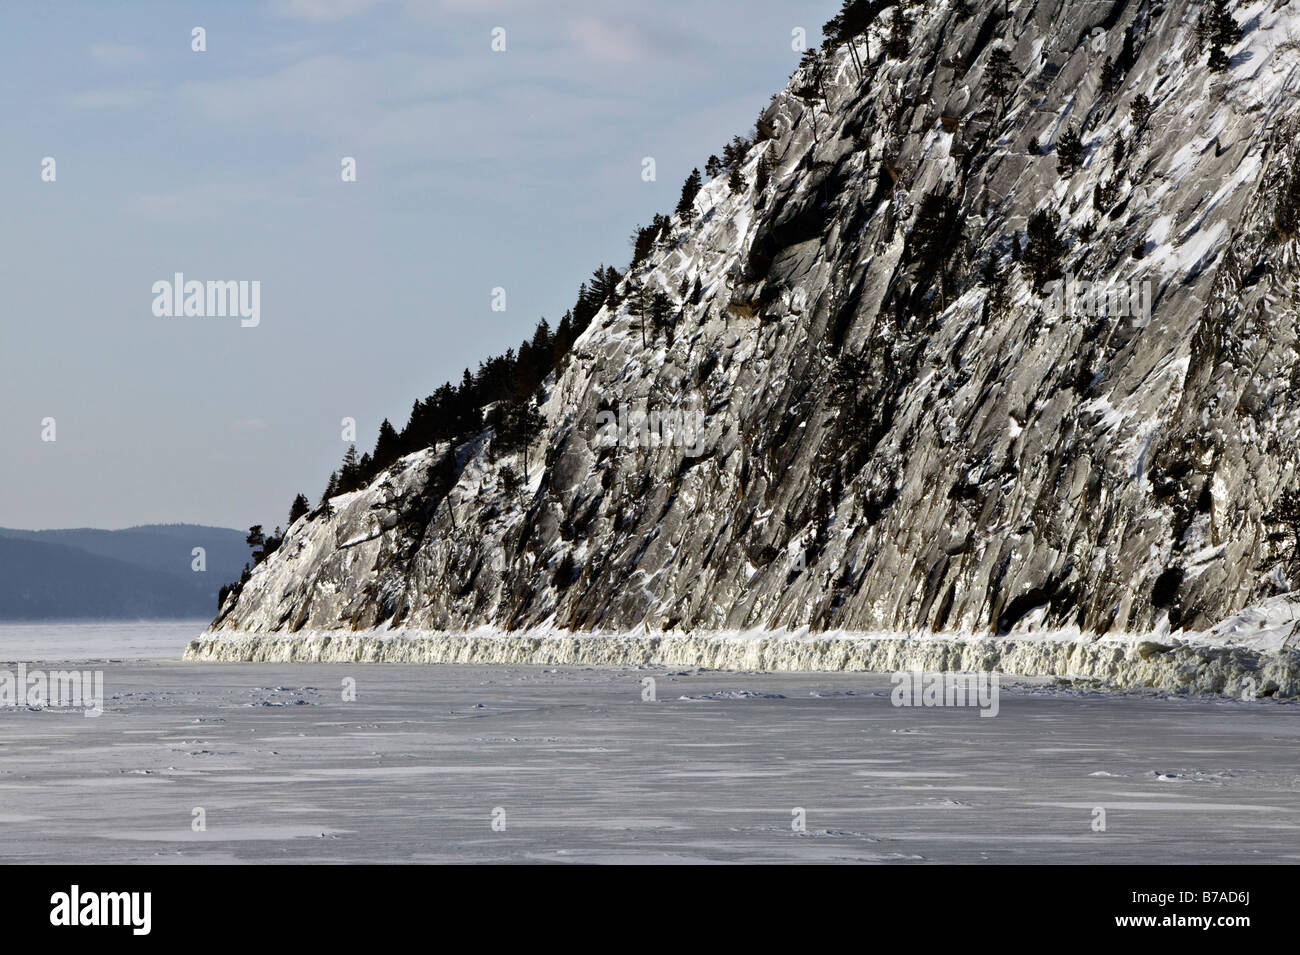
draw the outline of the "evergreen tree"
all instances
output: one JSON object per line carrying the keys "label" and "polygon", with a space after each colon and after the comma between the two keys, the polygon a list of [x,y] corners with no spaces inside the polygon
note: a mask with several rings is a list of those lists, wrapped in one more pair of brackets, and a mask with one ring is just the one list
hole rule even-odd
{"label": "evergreen tree", "polygon": [[649,318],[656,331],[662,330],[667,332],[671,343],[671,326],[672,302],[664,292],[660,291],[654,294],[651,300],[649,310]]}
{"label": "evergreen tree", "polygon": [[648,346],[646,331],[646,325],[649,315],[651,304],[651,297],[646,287],[642,285],[636,288],[631,294],[628,301],[629,315],[640,320],[643,349]]}
{"label": "evergreen tree", "polygon": [[514,498],[518,496],[523,486],[523,480],[517,471],[509,465],[503,465],[498,471],[501,488],[507,497]]}
{"label": "evergreen tree", "polygon": [[320,505],[326,505],[330,498],[338,494],[338,472],[336,471],[331,473],[325,489],[320,500]]}
{"label": "evergreen tree", "polygon": [[743,190],[745,186],[745,181],[740,171],[739,165],[731,170],[728,180],[728,185],[730,192],[734,194]]}
{"label": "evergreen tree", "polygon": [[724,148],[719,173],[724,169],[732,169],[744,163],[748,151],[753,145],[752,141],[736,134]]}
{"label": "evergreen tree", "polygon": [[1224,72],[1231,63],[1224,48],[1234,46],[1242,40],[1242,31],[1228,9],[1227,0],[1210,0],[1210,10],[1202,13],[1197,28],[1197,38],[1203,46],[1208,43],[1209,49],[1208,65],[1212,72]]}
{"label": "evergreen tree", "polygon": [[1065,243],[1058,233],[1061,218],[1057,213],[1047,210],[1040,210],[1030,217],[1027,227],[1028,246],[1023,253],[1023,264],[1029,273],[1036,291],[1041,290],[1042,284],[1061,276],[1061,265],[1067,250]]}
{"label": "evergreen tree", "polygon": [[693,169],[683,185],[680,199],[675,210],[685,224],[689,224],[693,221],[695,213],[694,201],[702,186],[702,180],[698,169]]}
{"label": "evergreen tree", "polygon": [[766,191],[770,181],[771,170],[773,165],[768,153],[765,151],[759,161],[757,169],[755,186],[756,194],[762,196]]}
{"label": "evergreen tree", "polygon": [[620,298],[617,291],[617,287],[622,279],[622,274],[615,268],[611,266],[606,268],[605,280],[606,290],[606,295],[604,304],[608,305],[611,310],[617,308]]}
{"label": "evergreen tree", "polygon": [[359,464],[355,444],[351,444],[345,453],[339,473],[338,488],[339,493],[349,493],[359,488],[361,479]]}
{"label": "evergreen tree", "polygon": [[558,367],[561,361],[571,348],[575,338],[572,332],[572,319],[571,312],[566,311],[557,326],[553,341],[552,353],[553,357],[552,367]]}
{"label": "evergreen tree", "polygon": [[1006,315],[1010,302],[1007,270],[1001,266],[995,253],[991,253],[987,260],[983,275],[983,283],[988,290],[984,304],[984,319],[996,319]]}
{"label": "evergreen tree", "polygon": [[1081,138],[1076,128],[1072,126],[1059,136],[1056,148],[1058,174],[1063,177],[1068,177],[1081,167],[1084,154],[1084,149]]}
{"label": "evergreen tree", "polygon": [[1012,87],[1012,83],[1019,78],[1020,74],[1011,59],[1010,54],[1004,47],[998,46],[990,54],[985,73],[989,93],[998,103],[1000,109],[1004,106]]}
{"label": "evergreen tree", "polygon": [[246,537],[246,543],[252,550],[253,565],[257,566],[278,547],[280,541],[276,538],[281,536],[279,528],[268,538],[263,532],[263,525],[252,525],[249,529],[249,533]]}
{"label": "evergreen tree", "polygon": [[716,177],[723,171],[724,165],[717,155],[711,154],[706,161],[705,170],[705,175],[711,179]]}
{"label": "evergreen tree", "polygon": [[508,454],[522,451],[524,455],[524,471],[528,470],[528,449],[545,426],[545,420],[530,397],[522,400],[502,403],[495,408],[488,422],[494,431],[492,449],[494,454]]}
{"label": "evergreen tree", "polygon": [[590,303],[595,306],[593,313],[605,304],[612,291],[609,282],[609,276],[606,268],[603,264],[594,271],[592,277],[585,287],[587,297]]}
{"label": "evergreen tree", "polygon": [[1134,97],[1131,106],[1131,119],[1136,132],[1140,134],[1146,130],[1153,112],[1153,107],[1149,99],[1144,94],[1140,93]]}
{"label": "evergreen tree", "polygon": [[375,473],[385,470],[401,456],[402,447],[398,434],[386,417],[381,424],[373,456],[373,466]]}
{"label": "evergreen tree", "polygon": [[962,224],[959,220],[957,202],[936,192],[924,195],[918,206],[914,226],[906,241],[904,257],[907,262],[917,264],[917,284],[922,287],[928,286],[934,277],[938,276],[941,306],[945,292],[944,272],[962,231]]}
{"label": "evergreen tree", "polygon": [[824,36],[839,43],[845,42],[865,32],[878,13],[884,8],[885,4],[882,0],[844,0],[841,11],[823,25],[822,32]]}
{"label": "evergreen tree", "polygon": [[292,502],[289,514],[289,525],[291,526],[300,518],[308,513],[310,509],[309,501],[304,494],[300,493],[295,496]]}
{"label": "evergreen tree", "polygon": [[1117,83],[1116,68],[1113,59],[1108,57],[1104,62],[1102,67],[1100,79],[1100,91],[1104,94],[1111,92],[1115,87]]}
{"label": "evergreen tree", "polygon": [[524,455],[524,472],[528,472],[528,453],[532,444],[545,428],[546,422],[544,417],[536,405],[532,400],[527,400],[522,403],[517,412],[514,427],[516,435]]}
{"label": "evergreen tree", "polygon": [[807,77],[807,82],[795,91],[795,95],[802,99],[811,103],[820,98],[824,104],[828,104],[823,80],[825,65],[825,61],[821,51],[814,49],[806,49],[801,56],[800,67],[805,73]]}
{"label": "evergreen tree", "polygon": [[1096,184],[1093,191],[1092,202],[1093,208],[1101,212],[1107,212],[1113,207],[1118,198],[1120,186],[1120,178],[1117,174],[1105,182]]}
{"label": "evergreen tree", "polygon": [[656,216],[656,221],[646,227],[638,227],[631,238],[633,249],[633,257],[628,270],[635,269],[639,264],[647,259],[652,252],[662,229],[662,224],[657,220],[661,217]]}
{"label": "evergreen tree", "polygon": [[265,560],[278,550],[283,540],[284,535],[282,529],[277,525],[271,535],[266,538],[261,551],[261,561]]}
{"label": "evergreen tree", "polygon": [[902,12],[901,4],[894,9],[888,36],[885,43],[885,49],[887,56],[891,59],[905,59],[911,51],[911,34],[913,27],[913,21]]}

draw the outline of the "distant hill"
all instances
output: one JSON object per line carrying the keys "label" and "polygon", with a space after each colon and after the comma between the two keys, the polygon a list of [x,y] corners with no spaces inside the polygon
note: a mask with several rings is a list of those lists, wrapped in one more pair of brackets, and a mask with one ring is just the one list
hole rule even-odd
{"label": "distant hill", "polygon": [[[196,525],[142,525],[120,530],[84,528],[33,531],[0,528],[0,620],[79,619],[156,619],[215,615],[218,588],[236,579],[250,554],[241,531]],[[205,548],[206,571],[192,571],[194,547]]]}

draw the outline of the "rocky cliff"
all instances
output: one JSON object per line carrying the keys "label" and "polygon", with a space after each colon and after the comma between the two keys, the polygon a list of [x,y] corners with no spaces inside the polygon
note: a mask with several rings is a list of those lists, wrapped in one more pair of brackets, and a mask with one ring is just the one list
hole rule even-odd
{"label": "rocky cliff", "polygon": [[[461,630],[474,627],[692,631],[755,628],[998,635],[1064,631],[1087,635],[1201,630],[1290,588],[1291,537],[1271,521],[1284,492],[1297,486],[1300,385],[1296,293],[1297,104],[1300,10],[1267,2],[1235,7],[1242,35],[1221,71],[1211,70],[1196,24],[1208,4],[1055,0],[939,3],[911,8],[917,21],[905,52],[892,42],[890,9],[862,33],[801,67],[763,115],[734,192],[720,175],[620,287],[622,301],[601,311],[539,396],[546,426],[527,454],[493,455],[491,433],[407,456],[368,487],[296,521],[279,549],[221,609],[213,631]],[[661,290],[672,303],[668,321],[649,322],[638,297]]]}

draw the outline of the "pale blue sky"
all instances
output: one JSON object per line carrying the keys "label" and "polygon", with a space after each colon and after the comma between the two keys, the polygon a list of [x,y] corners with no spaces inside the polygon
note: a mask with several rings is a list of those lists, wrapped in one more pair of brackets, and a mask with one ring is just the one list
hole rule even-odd
{"label": "pale blue sky", "polygon": [[[343,452],[339,418],[357,418],[360,448],[368,451],[383,416],[402,427],[413,400],[528,334],[541,315],[554,325],[597,263],[626,266],[633,227],[674,206],[686,173],[751,124],[797,63],[790,31],[803,26],[812,45],[840,1],[510,2],[506,0],[252,0],[244,2],[13,2],[0,7],[0,286],[4,289],[0,360],[0,526],[40,528],[186,521],[231,526],[283,523],[292,494],[301,489],[314,501]],[[261,325],[242,329],[237,318],[154,318],[151,285],[179,271],[192,279],[261,281]],[[340,182],[342,156],[357,158],[358,182]],[[641,181],[641,157],[656,157],[658,182]],[[494,286],[507,288],[507,312],[489,309]],[[506,29],[507,52],[491,52],[491,30]],[[207,52],[190,50],[194,26],[205,27]],[[41,161],[56,159],[57,181],[41,182]],[[57,421],[57,442],[40,440],[45,417]]]}

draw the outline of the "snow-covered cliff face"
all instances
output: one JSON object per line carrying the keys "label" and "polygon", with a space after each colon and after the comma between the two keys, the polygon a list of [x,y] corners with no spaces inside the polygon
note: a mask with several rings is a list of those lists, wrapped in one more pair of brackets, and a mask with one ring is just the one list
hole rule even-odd
{"label": "snow-covered cliff face", "polygon": [[[599,314],[544,392],[545,430],[529,451],[523,489],[507,494],[501,467],[524,473],[523,454],[489,460],[489,436],[408,456],[369,487],[293,524],[282,546],[223,607],[213,629],[267,631],[553,626],[581,629],[811,627],[816,630],[1014,632],[1051,628],[1097,633],[1206,627],[1288,584],[1260,569],[1274,546],[1262,518],[1285,488],[1298,486],[1297,242],[1280,238],[1274,220],[1296,163],[1300,6],[1260,2],[1235,7],[1244,35],[1225,72],[1210,73],[1195,35],[1200,3],[1060,0],[978,2],[964,19],[941,0],[920,8],[908,56],[886,57],[889,12],[855,44],[861,75],[845,45],[828,56],[823,98],[801,98],[812,78],[801,70],[762,117],[777,135],[754,146],[742,168],[746,188],[731,194],[724,174],[701,190],[694,223],[681,223],[624,284],[668,293],[678,314],[670,333],[643,326],[626,301]],[[1057,309],[1010,260],[1038,209],[1060,213],[1066,273],[1114,291],[1149,282],[1150,317],[1091,315],[1088,301]],[[705,413],[706,433],[637,447],[636,430],[611,447],[609,416],[618,410]],[[1004,103],[991,94],[988,65],[1001,37],[1020,76]],[[1073,124],[1083,137],[1082,168],[1060,176],[1056,144]],[[991,255],[1007,269],[1006,302],[991,301],[985,265]],[[1103,63],[1122,59],[1129,28],[1134,65],[1106,92]],[[1131,107],[1139,93],[1154,107],[1144,132],[1135,128]],[[930,196],[948,197],[955,214],[942,221]],[[773,163],[766,191],[755,189],[762,158]],[[846,370],[853,387],[836,388],[836,369]]]}

